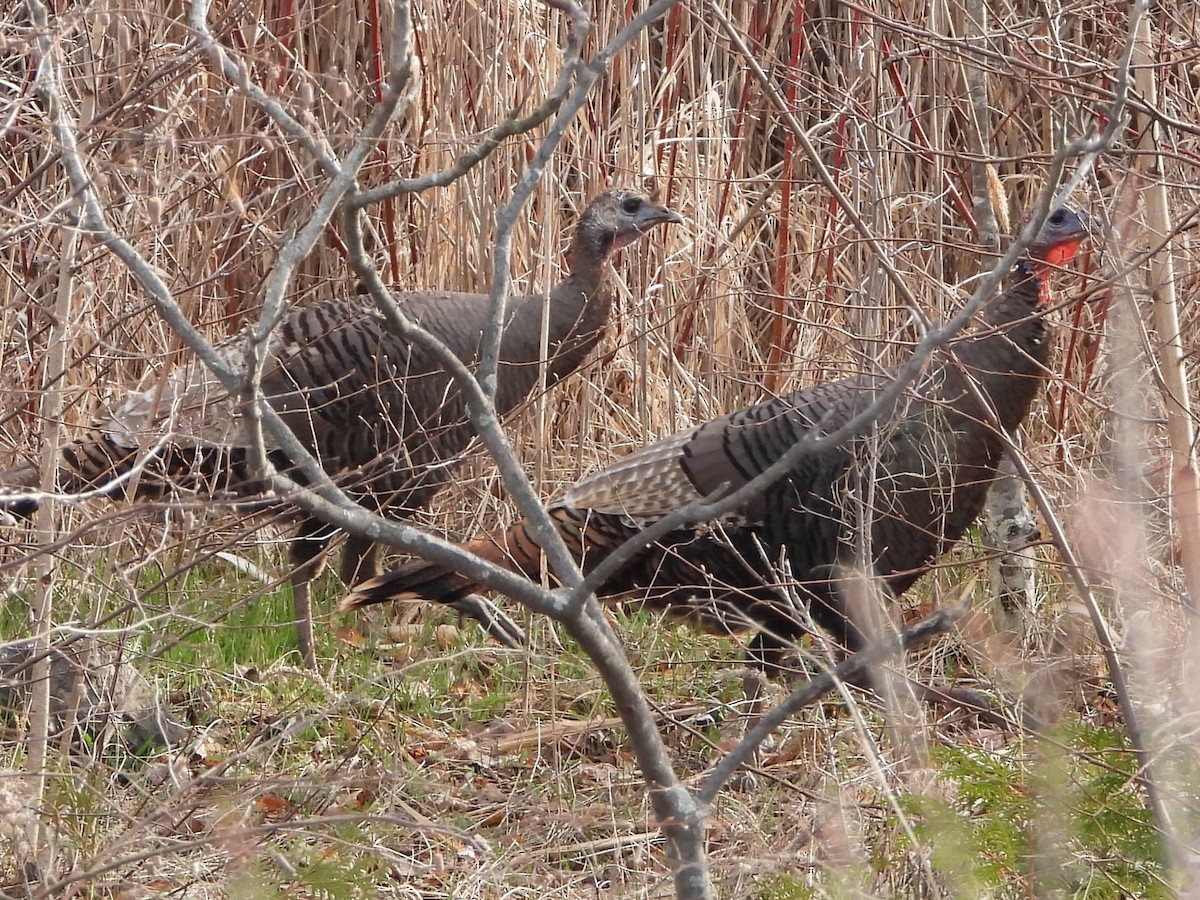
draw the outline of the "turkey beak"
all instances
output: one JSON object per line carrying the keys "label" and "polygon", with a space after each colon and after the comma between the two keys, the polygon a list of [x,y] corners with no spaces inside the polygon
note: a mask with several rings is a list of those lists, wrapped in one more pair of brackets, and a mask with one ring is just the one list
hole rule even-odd
{"label": "turkey beak", "polygon": [[644,234],[656,226],[666,224],[682,224],[685,220],[681,215],[665,207],[660,206],[648,211],[646,216],[638,224],[639,231]]}
{"label": "turkey beak", "polygon": [[1093,237],[1094,225],[1093,221],[1088,214],[1081,210],[1074,210],[1078,220],[1078,226],[1075,231],[1074,235],[1077,242],[1077,247],[1085,243],[1096,243],[1092,239]]}

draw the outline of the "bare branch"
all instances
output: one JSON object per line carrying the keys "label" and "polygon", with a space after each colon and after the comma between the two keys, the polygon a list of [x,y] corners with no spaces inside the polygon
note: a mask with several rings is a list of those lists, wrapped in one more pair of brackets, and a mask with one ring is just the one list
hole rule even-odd
{"label": "bare branch", "polygon": [[[700,801],[678,780],[670,756],[656,725],[655,715],[621,645],[598,610],[584,609],[582,614],[568,615],[561,620],[564,626],[586,652],[599,671],[609,689],[626,729],[649,793],[649,798],[666,841],[669,860],[678,898],[709,898],[712,892],[704,850],[706,804]],[[594,608],[597,602],[592,598],[588,603]]]}
{"label": "bare branch", "polygon": [[283,132],[291,137],[313,157],[314,161],[333,179],[339,175],[341,167],[333,150],[323,136],[315,136],[302,124],[288,113],[281,102],[267,93],[250,78],[247,68],[234,62],[224,48],[213,37],[207,23],[211,0],[193,0],[189,20],[199,46],[207,52],[220,72],[248,98],[259,106]]}
{"label": "bare branch", "polygon": [[562,66],[559,71],[554,85],[544,100],[526,115],[522,115],[519,108],[512,110],[506,118],[473,147],[444,169],[412,178],[403,179],[355,194],[347,199],[347,206],[352,209],[359,209],[399,195],[422,192],[431,188],[445,186],[459,179],[487,157],[509,137],[528,132],[542,123],[559,109],[582,62],[582,50],[591,31],[591,24],[584,10],[577,4],[568,0],[545,0],[547,6],[564,12],[570,17],[572,26]]}
{"label": "bare branch", "polygon": [[[639,33],[664,15],[679,0],[658,0],[628,22],[606,47],[597,52],[585,68],[570,96],[558,113],[509,200],[497,211],[491,292],[492,314],[481,348],[478,378],[488,396],[494,396],[502,330],[510,284],[512,229],[533,192],[546,166],[570,124],[584,104],[592,88],[606,71],[613,57]],[[531,490],[515,496],[519,506],[526,515],[540,504]],[[542,532],[541,523],[536,523],[535,536]]]}
{"label": "bare branch", "polygon": [[[308,256],[346,195],[353,190],[360,169],[374,151],[386,128],[398,110],[412,71],[412,29],[409,0],[393,0],[394,17],[388,74],[382,96],[376,105],[369,123],[357,137],[353,147],[323,193],[304,226],[279,252],[267,283],[262,311],[259,320],[250,332],[247,344],[247,382],[242,392],[246,398],[246,427],[249,434],[252,469],[264,474],[270,467],[256,412],[264,403],[248,401],[261,399],[261,379],[267,356],[267,346],[286,309],[285,298],[296,267]],[[280,422],[280,433],[271,433],[279,441],[286,427]]]}

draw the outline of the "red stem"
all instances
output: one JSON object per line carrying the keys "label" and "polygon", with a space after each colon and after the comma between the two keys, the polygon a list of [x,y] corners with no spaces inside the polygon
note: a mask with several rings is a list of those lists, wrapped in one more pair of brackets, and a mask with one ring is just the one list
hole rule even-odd
{"label": "red stem", "polygon": [[[899,71],[899,59],[893,56],[888,39],[884,35],[881,39],[881,50],[888,76],[902,103],[917,145],[916,155],[932,165],[935,161],[932,151],[932,145],[910,99],[907,87]],[[973,211],[969,203],[955,185],[953,176],[947,167],[943,166],[941,174],[944,188],[973,235],[977,235],[978,231]]]}
{"label": "red stem", "polygon": [[[385,70],[383,56],[382,27],[379,0],[370,0],[370,26],[369,31],[372,62],[372,75],[375,85],[375,94],[377,102],[383,99]],[[383,201],[382,222],[387,239],[387,248],[392,279],[398,278],[400,270],[398,252],[396,213],[394,198],[388,197]],[[388,152],[389,142],[385,139],[379,142],[374,154],[378,161],[378,167],[384,180],[389,177],[392,168]]]}
{"label": "red stem", "polygon": [[[794,302],[788,295],[792,190],[795,156],[795,135],[789,128],[785,134],[783,160],[780,182],[783,187],[780,211],[773,285],[774,295],[772,302],[773,314],[764,387],[768,394],[777,394],[784,379],[782,367],[794,327],[794,319],[787,315]],[[790,40],[788,64],[790,68],[785,94],[789,108],[795,109],[800,68],[800,58],[803,52],[805,15],[803,5],[797,4],[794,11]]]}

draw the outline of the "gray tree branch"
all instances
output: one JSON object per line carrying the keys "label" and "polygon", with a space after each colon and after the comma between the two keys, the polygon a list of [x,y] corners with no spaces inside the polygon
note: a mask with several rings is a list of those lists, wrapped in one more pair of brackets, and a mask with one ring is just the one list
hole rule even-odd
{"label": "gray tree branch", "polygon": [[697,802],[706,805],[712,802],[722,787],[739,768],[751,759],[755,751],[782,723],[802,709],[813,704],[842,685],[855,681],[863,674],[894,657],[916,648],[953,629],[958,621],[969,612],[969,607],[964,604],[956,607],[938,610],[912,627],[887,637],[848,657],[829,670],[807,681],[762,717],[746,734],[741,741],[712,768],[694,795]]}

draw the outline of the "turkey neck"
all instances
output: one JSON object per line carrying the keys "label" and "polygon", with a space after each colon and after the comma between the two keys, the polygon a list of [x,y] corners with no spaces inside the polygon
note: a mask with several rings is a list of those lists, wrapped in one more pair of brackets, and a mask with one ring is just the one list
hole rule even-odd
{"label": "turkey neck", "polygon": [[[1031,262],[1026,261],[1019,265],[1006,291],[985,317],[986,333],[954,345],[953,352],[958,364],[951,367],[960,374],[949,379],[950,394],[960,394],[963,390],[962,378],[964,374],[977,384],[994,409],[1004,430],[1015,429],[1027,414],[1049,360],[1049,338],[1047,324],[1041,310],[1043,285]],[[966,397],[955,402],[963,413],[984,423],[991,419],[968,391]]]}
{"label": "turkey neck", "polygon": [[[569,276],[550,292],[548,300],[548,340],[547,387],[575,370],[599,341],[609,320],[613,301],[613,291],[610,283],[612,268],[607,258],[613,237],[604,233],[596,223],[585,220],[580,223],[568,254]],[[536,380],[541,357],[540,339],[543,310],[547,299],[543,294],[519,297],[512,312],[502,341],[501,356],[505,373],[501,379],[500,392],[523,398]]]}

